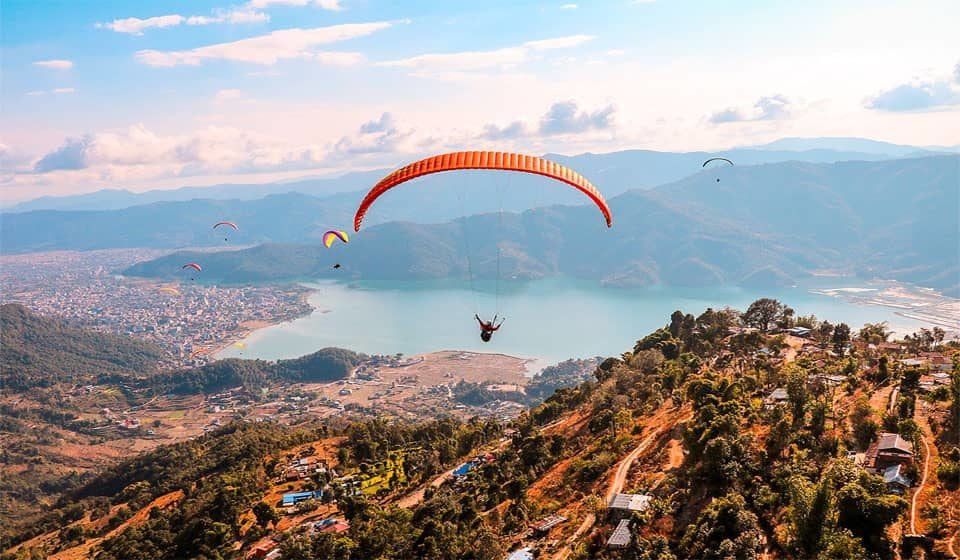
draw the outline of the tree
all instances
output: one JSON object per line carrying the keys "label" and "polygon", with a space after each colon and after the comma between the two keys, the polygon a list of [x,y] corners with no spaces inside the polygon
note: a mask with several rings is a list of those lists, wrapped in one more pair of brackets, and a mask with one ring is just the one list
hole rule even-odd
{"label": "tree", "polygon": [[253,512],[257,520],[258,525],[265,528],[271,522],[275,523],[279,521],[280,517],[276,510],[269,504],[265,502],[258,502],[253,508]]}
{"label": "tree", "polygon": [[877,323],[866,323],[860,330],[858,335],[860,339],[869,344],[879,344],[887,341],[891,333],[888,327],[888,323],[884,321]]}
{"label": "tree", "polygon": [[839,355],[843,355],[850,342],[851,336],[851,328],[845,323],[841,323],[835,326],[831,341],[834,347],[834,351]]}
{"label": "tree", "polygon": [[830,518],[832,491],[829,477],[824,477],[816,486],[801,476],[795,476],[791,479],[790,506],[794,543],[801,557],[812,558],[820,549],[823,536],[831,524]]}
{"label": "tree", "polygon": [[811,416],[810,429],[813,436],[819,440],[825,431],[827,417],[831,407],[827,401],[822,399],[816,401],[811,407]]}
{"label": "tree", "polygon": [[786,321],[793,315],[793,310],[775,299],[769,298],[762,298],[753,302],[742,316],[743,322],[748,325],[756,328],[765,333],[769,331],[773,326]]}
{"label": "tree", "polygon": [[824,321],[814,330],[816,339],[819,344],[825,344],[829,341],[831,341],[834,333],[834,327],[829,321]]}
{"label": "tree", "polygon": [[873,410],[865,396],[861,396],[856,402],[851,417],[854,435],[858,445],[861,448],[866,448],[875,437],[879,426],[873,418]]}
{"label": "tree", "polygon": [[944,339],[946,334],[944,330],[940,327],[935,327],[932,329],[932,333],[934,344],[934,346],[938,346],[942,343]]}
{"label": "tree", "polygon": [[756,515],[748,509],[744,498],[738,494],[732,493],[715,500],[702,511],[694,524],[688,526],[680,543],[679,550],[682,558],[695,558],[703,560],[723,560],[731,558],[746,560],[756,559],[761,549],[761,533]]}
{"label": "tree", "polygon": [[794,364],[789,364],[783,369],[786,376],[786,387],[793,417],[794,425],[801,425],[804,421],[806,406],[809,399],[809,393],[807,389],[807,375],[805,371]]}

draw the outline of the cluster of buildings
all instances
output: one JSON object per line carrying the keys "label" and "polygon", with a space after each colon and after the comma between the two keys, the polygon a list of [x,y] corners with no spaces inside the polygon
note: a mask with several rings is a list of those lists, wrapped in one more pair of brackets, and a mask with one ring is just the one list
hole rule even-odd
{"label": "cluster of buildings", "polygon": [[57,254],[59,258],[43,259],[33,262],[5,258],[0,273],[0,289],[4,302],[19,302],[38,314],[59,317],[82,327],[101,332],[130,335],[157,343],[171,355],[162,366],[173,367],[187,365],[203,358],[204,354],[237,338],[243,331],[243,323],[253,321],[270,323],[283,321],[310,312],[304,296],[306,289],[298,287],[223,287],[199,285],[188,280],[163,287],[154,283],[115,275],[110,271],[129,265],[131,257],[105,255],[100,252]]}
{"label": "cluster of buildings", "polygon": [[461,479],[469,474],[472,470],[485,464],[494,462],[497,459],[493,453],[485,453],[484,455],[480,455],[458,466],[452,473],[455,480]]}
{"label": "cluster of buildings", "polygon": [[906,469],[914,464],[914,454],[913,445],[895,433],[882,432],[868,448],[865,453],[852,452],[847,455],[856,464],[869,472],[882,476],[889,492],[895,494],[902,495],[912,486],[913,482],[905,473]]}
{"label": "cluster of buildings", "polygon": [[635,513],[644,513],[651,505],[654,496],[647,494],[618,493],[613,496],[608,504],[608,513],[612,522],[616,523],[614,530],[608,540],[607,547],[616,549],[624,548],[629,544],[631,537],[629,528],[631,516]]}

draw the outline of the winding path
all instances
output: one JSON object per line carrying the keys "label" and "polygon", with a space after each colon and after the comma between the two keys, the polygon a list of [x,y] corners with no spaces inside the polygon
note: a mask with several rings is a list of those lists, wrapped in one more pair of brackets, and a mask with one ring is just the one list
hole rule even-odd
{"label": "winding path", "polygon": [[[650,434],[619,463],[615,476],[608,487],[604,497],[605,503],[609,503],[613,496],[621,491],[628,475],[632,465],[639,455],[645,451],[654,440],[666,430],[657,430]],[[591,529],[596,522],[596,517],[595,513],[589,513],[568,540],[564,547],[553,556],[553,560],[565,560],[570,554],[572,545],[578,538]]]}
{"label": "winding path", "polygon": [[917,490],[913,495],[911,502],[911,530],[912,534],[919,534],[916,526],[917,500],[920,495],[923,491],[926,483],[928,474],[930,453],[929,446],[925,437],[921,435],[921,441],[924,447],[924,461],[922,478]]}

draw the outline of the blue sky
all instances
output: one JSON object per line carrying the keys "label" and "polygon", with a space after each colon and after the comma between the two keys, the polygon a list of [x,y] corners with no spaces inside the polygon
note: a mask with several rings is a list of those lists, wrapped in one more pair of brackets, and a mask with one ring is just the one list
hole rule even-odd
{"label": "blue sky", "polygon": [[861,136],[915,145],[960,144],[960,3],[954,0],[888,1],[619,0],[584,2],[405,2],[362,0],[165,1],[161,2],[4,0],[2,12],[2,123],[0,127],[0,192],[6,201],[108,188],[140,190],[236,180],[252,182],[394,165],[426,153],[470,147],[570,153],[637,148],[685,151],[757,144],[785,136]]}

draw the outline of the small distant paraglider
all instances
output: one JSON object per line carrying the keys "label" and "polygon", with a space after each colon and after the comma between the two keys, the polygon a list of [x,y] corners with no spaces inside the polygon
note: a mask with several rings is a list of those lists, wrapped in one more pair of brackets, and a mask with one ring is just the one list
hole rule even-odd
{"label": "small distant paraglider", "polygon": [[324,233],[322,238],[322,242],[326,248],[330,248],[337,239],[344,243],[349,243],[349,238],[346,232],[338,230],[331,230]]}
{"label": "small distant paraglider", "polygon": [[207,349],[202,347],[196,350],[195,350],[190,354],[189,359],[192,360],[198,356],[207,352]]}
{"label": "small distant paraglider", "polygon": [[[199,264],[193,263],[187,263],[182,266],[180,270],[184,270],[188,268],[194,269],[195,271],[199,272],[203,271]],[[195,280],[195,278],[191,276],[191,281]]]}
{"label": "small distant paraglider", "polygon": [[[322,242],[325,247],[330,248],[338,238],[343,243],[349,243],[349,236],[345,231],[337,230],[329,230],[322,235]],[[337,269],[341,268],[340,263],[335,263],[332,268]]]}
{"label": "small distant paraglider", "polygon": [[170,287],[162,287],[158,289],[159,292],[168,293],[172,295],[181,295],[179,291],[177,289]]}
{"label": "small distant paraglider", "polygon": [[[724,165],[720,162],[725,162],[731,166],[734,166],[734,163],[730,160],[726,158],[718,157],[714,157],[708,159],[703,163],[702,168],[706,168],[707,166],[713,162],[718,162],[714,166]],[[720,182],[720,177],[716,177],[716,182]]]}
{"label": "small distant paraglider", "polygon": [[[216,230],[220,226],[226,226],[233,229],[234,231],[238,231],[238,226],[234,222],[226,221],[222,221],[217,223],[212,228]],[[225,236],[224,239],[225,243],[229,241],[228,237]]]}

